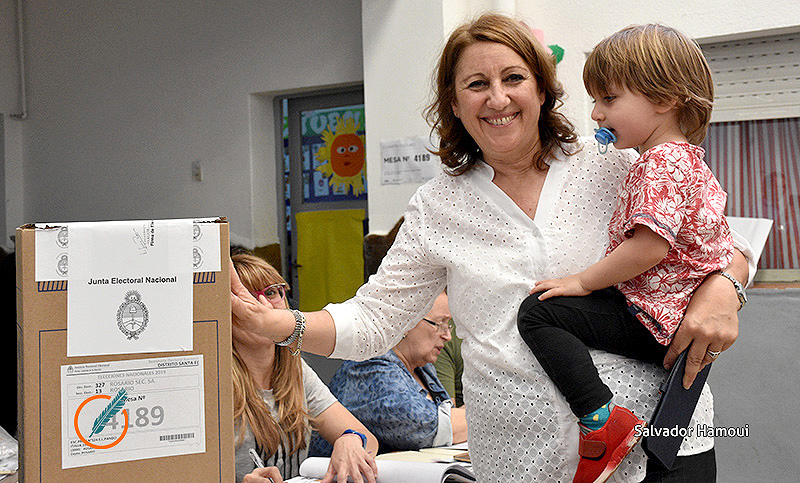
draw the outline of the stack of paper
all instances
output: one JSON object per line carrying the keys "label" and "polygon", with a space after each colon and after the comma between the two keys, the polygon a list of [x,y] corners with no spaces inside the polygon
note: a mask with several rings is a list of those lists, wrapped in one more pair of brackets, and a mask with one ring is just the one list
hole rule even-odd
{"label": "stack of paper", "polygon": [[[459,463],[443,463],[429,462],[438,456],[433,453],[426,453],[430,456],[410,456],[409,454],[425,455],[425,452],[402,452],[401,454],[413,459],[399,460],[386,459],[384,454],[376,460],[378,468],[377,483],[409,483],[409,475],[415,475],[413,480],[417,483],[472,483],[476,481],[470,465]],[[301,465],[300,470],[301,476],[287,480],[287,483],[310,483],[319,481],[326,473],[329,463],[329,458],[319,458],[314,457],[306,459]],[[425,457],[429,461],[424,461]]]}

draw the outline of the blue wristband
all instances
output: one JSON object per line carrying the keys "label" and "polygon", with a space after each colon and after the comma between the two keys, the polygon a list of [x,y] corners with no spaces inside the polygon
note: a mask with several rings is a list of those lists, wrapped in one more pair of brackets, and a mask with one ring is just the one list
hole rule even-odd
{"label": "blue wristband", "polygon": [[367,437],[363,434],[357,431],[350,429],[346,429],[342,434],[342,436],[348,434],[353,434],[358,435],[361,439],[363,448],[366,449],[367,443]]}

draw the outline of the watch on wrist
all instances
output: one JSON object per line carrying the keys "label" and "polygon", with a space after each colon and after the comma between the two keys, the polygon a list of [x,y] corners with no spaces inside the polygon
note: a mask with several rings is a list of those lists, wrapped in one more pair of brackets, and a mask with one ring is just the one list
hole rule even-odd
{"label": "watch on wrist", "polygon": [[347,434],[353,434],[358,435],[361,439],[363,448],[366,449],[367,445],[367,436],[357,431],[351,429],[347,429],[342,433],[342,437],[343,436]]}
{"label": "watch on wrist", "polygon": [[744,287],[735,277],[730,274],[722,270],[718,270],[711,273],[714,274],[720,275],[731,281],[734,286],[736,290],[740,305],[738,310],[741,310],[746,303],[747,303],[747,299]]}

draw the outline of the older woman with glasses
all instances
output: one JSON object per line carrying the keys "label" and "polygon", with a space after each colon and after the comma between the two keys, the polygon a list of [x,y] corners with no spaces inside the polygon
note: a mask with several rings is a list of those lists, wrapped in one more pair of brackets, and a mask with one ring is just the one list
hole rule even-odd
{"label": "older woman with glasses", "polygon": [[[430,312],[412,328],[394,348],[385,355],[360,362],[345,361],[330,381],[330,389],[343,405],[355,415],[379,440],[381,452],[448,445],[465,441],[467,437],[465,407],[454,408],[450,397],[437,377],[433,365],[446,342],[451,339],[451,319],[446,294],[442,293],[436,299]],[[328,443],[315,438],[309,453],[313,455],[328,455],[332,449]]]}

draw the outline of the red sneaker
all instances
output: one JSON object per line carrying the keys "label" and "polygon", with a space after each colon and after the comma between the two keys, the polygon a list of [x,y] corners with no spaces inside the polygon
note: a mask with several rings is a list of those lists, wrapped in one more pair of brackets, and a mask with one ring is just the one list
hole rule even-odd
{"label": "red sneaker", "polygon": [[579,443],[579,450],[580,460],[572,483],[598,483],[605,482],[619,466],[625,457],[632,449],[641,437],[641,429],[647,424],[635,416],[631,411],[619,406],[614,406],[608,420],[601,428],[584,435],[581,431]]}

